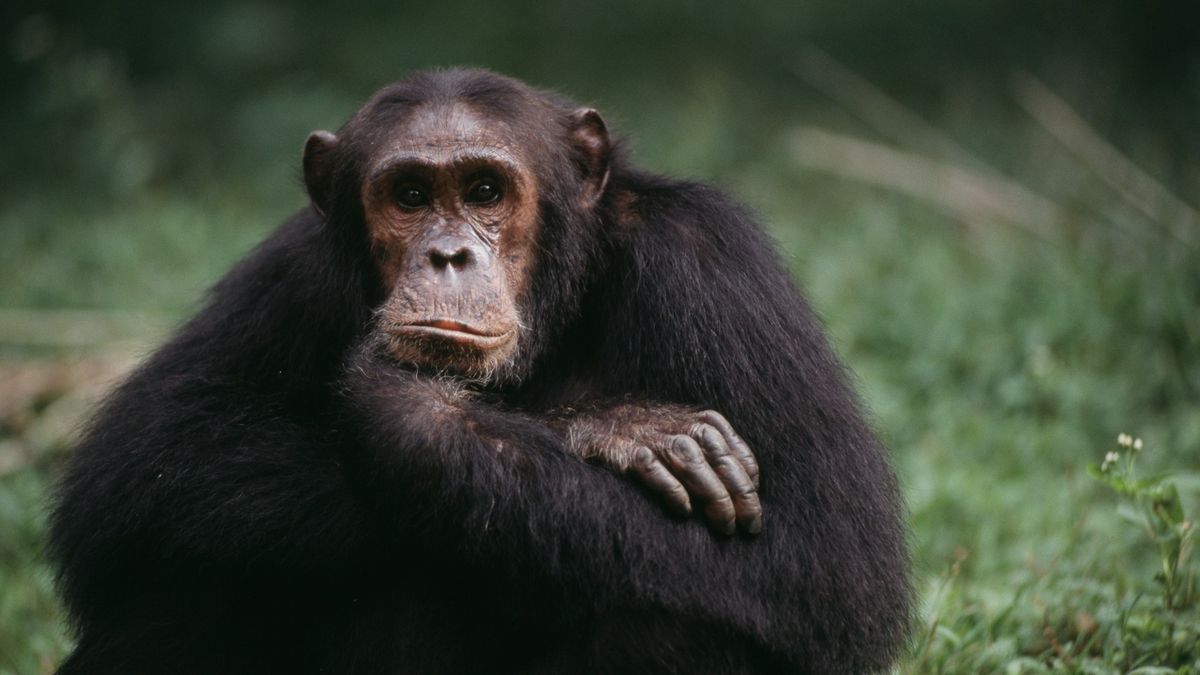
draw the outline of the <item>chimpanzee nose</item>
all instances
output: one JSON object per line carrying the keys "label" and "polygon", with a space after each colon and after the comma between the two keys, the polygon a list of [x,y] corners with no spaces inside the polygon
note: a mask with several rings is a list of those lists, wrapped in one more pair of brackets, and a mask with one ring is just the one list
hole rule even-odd
{"label": "chimpanzee nose", "polygon": [[476,262],[476,257],[470,246],[459,240],[441,240],[433,243],[427,252],[427,256],[434,270],[441,272],[449,268],[455,271],[460,271]]}

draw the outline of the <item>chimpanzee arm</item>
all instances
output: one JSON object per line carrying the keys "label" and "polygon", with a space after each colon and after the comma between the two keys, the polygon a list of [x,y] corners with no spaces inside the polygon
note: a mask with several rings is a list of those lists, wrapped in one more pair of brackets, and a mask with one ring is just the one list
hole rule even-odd
{"label": "chimpanzee arm", "polygon": [[[307,210],[291,219],[215,287],[210,303],[113,393],[89,423],[57,486],[48,550],[57,565],[60,587],[85,649],[94,642],[108,655],[149,654],[146,626],[157,626],[167,637],[191,630],[166,624],[187,618],[210,628],[230,624],[231,607],[252,606],[258,593],[299,584],[317,591],[334,589],[371,561],[375,550],[368,513],[347,485],[324,419],[330,380],[341,371],[337,357],[367,310],[341,298],[355,298],[354,264],[338,261],[339,241]],[[95,672],[95,656],[83,659]],[[112,666],[118,672],[134,672],[127,666]]]}
{"label": "chimpanzee arm", "polygon": [[861,672],[884,666],[903,646],[908,629],[911,594],[902,507],[896,482],[884,449],[869,428],[845,371],[828,343],[825,332],[763,232],[750,215],[710,186],[629,172],[614,177],[611,221],[623,226],[610,228],[615,253],[603,294],[605,335],[594,357],[602,389],[720,410],[753,450],[763,473],[759,493],[767,523],[750,558],[772,561],[772,622],[781,637],[791,630],[789,645],[818,670]]}
{"label": "chimpanzee arm", "polygon": [[757,545],[754,537],[718,538],[699,521],[666,518],[657,502],[605,468],[594,466],[566,450],[564,434],[541,419],[477,402],[454,381],[422,377],[362,355],[349,370],[343,389],[348,410],[344,429],[347,469],[357,492],[371,500],[371,510],[400,547],[441,549],[440,557],[468,561],[475,574],[490,575],[495,587],[516,589],[523,604],[544,600],[546,624],[603,613],[667,608],[680,615],[709,619],[752,636],[764,634],[777,615],[769,588],[780,580],[772,565],[772,547]]}

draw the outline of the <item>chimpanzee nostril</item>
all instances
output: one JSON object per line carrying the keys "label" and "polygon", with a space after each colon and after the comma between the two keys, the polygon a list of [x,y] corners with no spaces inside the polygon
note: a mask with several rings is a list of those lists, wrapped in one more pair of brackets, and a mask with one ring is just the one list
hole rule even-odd
{"label": "chimpanzee nostril", "polygon": [[460,270],[473,263],[473,256],[468,246],[463,246],[458,248],[438,246],[434,245],[428,252],[428,257],[434,269],[442,272],[449,266],[456,270]]}

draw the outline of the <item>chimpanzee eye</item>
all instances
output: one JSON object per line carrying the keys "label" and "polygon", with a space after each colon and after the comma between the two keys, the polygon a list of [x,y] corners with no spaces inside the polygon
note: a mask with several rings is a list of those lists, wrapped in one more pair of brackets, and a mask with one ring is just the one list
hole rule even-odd
{"label": "chimpanzee eye", "polygon": [[492,178],[488,177],[479,179],[472,183],[465,196],[465,200],[467,204],[482,205],[489,204],[498,200],[501,194],[499,182]]}
{"label": "chimpanzee eye", "polygon": [[428,205],[429,201],[429,197],[426,191],[418,186],[410,184],[402,184],[396,189],[394,197],[397,203],[406,208],[415,209]]}

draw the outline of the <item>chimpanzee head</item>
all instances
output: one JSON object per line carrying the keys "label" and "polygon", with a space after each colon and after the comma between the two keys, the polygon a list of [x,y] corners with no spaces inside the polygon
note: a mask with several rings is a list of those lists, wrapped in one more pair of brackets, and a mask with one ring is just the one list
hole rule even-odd
{"label": "chimpanzee head", "polygon": [[577,298],[594,237],[600,203],[608,182],[611,145],[604,122],[594,110],[572,106],[557,97],[486,71],[456,70],[423,72],[380,91],[336,134],[321,130],[310,134],[304,152],[304,177],[314,208],[331,227],[351,228],[362,235],[378,286],[371,337],[394,361],[479,379],[520,377],[554,328],[563,324]]}

